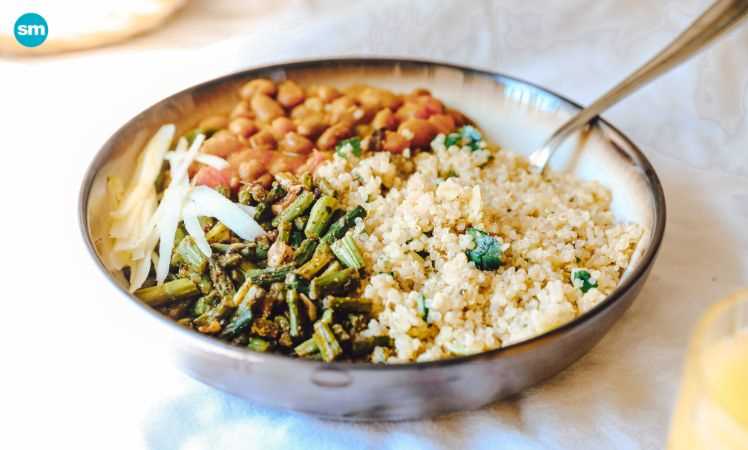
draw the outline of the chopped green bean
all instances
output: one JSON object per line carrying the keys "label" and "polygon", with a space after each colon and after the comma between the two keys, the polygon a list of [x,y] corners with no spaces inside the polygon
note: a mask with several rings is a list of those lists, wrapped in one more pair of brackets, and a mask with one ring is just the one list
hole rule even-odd
{"label": "chopped green bean", "polygon": [[316,344],[314,338],[310,338],[305,341],[301,343],[294,348],[295,353],[299,356],[305,356],[310,355],[318,351],[318,349]]}
{"label": "chopped green bean", "polygon": [[328,244],[324,242],[320,242],[320,243],[315,250],[312,258],[296,270],[297,274],[309,280],[334,258]]}
{"label": "chopped green bean", "polygon": [[370,313],[372,309],[372,303],[370,299],[362,298],[326,296],[323,301],[323,308],[327,309],[331,309],[337,312],[354,313]]}
{"label": "chopped green bean", "polygon": [[278,231],[278,240],[284,243],[288,243],[290,238],[290,234],[292,229],[292,224],[286,221],[282,221],[277,227]]}
{"label": "chopped green bean", "polygon": [[302,215],[311,206],[314,201],[314,193],[307,191],[303,191],[295,200],[271,221],[272,226],[277,227],[281,222],[285,221],[289,222]]}
{"label": "chopped green bean", "polygon": [[304,230],[306,237],[311,238],[318,238],[324,234],[331,220],[333,212],[337,206],[337,201],[333,196],[322,195],[313,206],[310,212],[309,217]]}
{"label": "chopped green bean", "polygon": [[260,269],[256,269],[248,273],[248,278],[255,284],[262,286],[267,286],[273,283],[284,281],[288,273],[292,272],[294,268],[292,264],[288,264],[280,267]]}
{"label": "chopped green bean", "polygon": [[340,346],[328,324],[321,321],[319,321],[314,324],[314,333],[313,338],[315,343],[318,348],[323,360],[326,362],[331,362],[342,353],[342,349]]}
{"label": "chopped green bean", "polygon": [[209,243],[219,242],[223,242],[229,239],[231,235],[230,231],[222,222],[217,222],[206,234],[206,238]]}
{"label": "chopped green bean", "polygon": [[208,264],[211,281],[218,292],[223,297],[233,297],[235,290],[235,288],[232,281],[224,271],[215,258],[210,258]]}
{"label": "chopped green bean", "polygon": [[192,271],[199,273],[204,272],[208,262],[208,259],[202,251],[198,247],[193,237],[191,236],[185,236],[176,247],[175,252],[179,257],[181,261],[189,266]]}
{"label": "chopped green bean", "polygon": [[348,229],[354,226],[357,218],[366,218],[366,210],[360,205],[349,211],[342,217],[332,224],[322,239],[325,242],[331,243],[339,239],[344,236]]}
{"label": "chopped green bean", "polygon": [[192,280],[185,278],[181,278],[158,285],[149,287],[141,288],[135,291],[135,295],[144,302],[152,306],[158,306],[166,303],[189,298],[197,295],[201,292]]}
{"label": "chopped green bean", "polygon": [[299,313],[299,292],[294,288],[287,289],[286,300],[288,309],[289,331],[290,336],[294,337],[298,337],[302,334],[300,314]]}
{"label": "chopped green bean", "polygon": [[316,300],[321,298],[327,294],[348,292],[355,287],[358,281],[358,274],[356,270],[351,268],[341,270],[317,277],[311,281],[309,290],[311,299]]}
{"label": "chopped green bean", "polygon": [[246,297],[244,297],[229,322],[222,331],[220,335],[223,338],[231,339],[250,327],[253,317],[252,307],[254,303],[253,299]]}
{"label": "chopped green bean", "polygon": [[271,343],[264,339],[256,337],[250,337],[248,344],[248,349],[259,352],[266,352],[271,349]]}
{"label": "chopped green bean", "polygon": [[319,241],[316,239],[305,239],[299,246],[296,250],[293,257],[294,265],[299,267],[311,259],[317,246]]}
{"label": "chopped green bean", "polygon": [[336,241],[331,245],[331,249],[334,255],[346,266],[350,268],[359,269],[364,266],[364,260],[353,238],[350,234],[346,234],[344,237]]}

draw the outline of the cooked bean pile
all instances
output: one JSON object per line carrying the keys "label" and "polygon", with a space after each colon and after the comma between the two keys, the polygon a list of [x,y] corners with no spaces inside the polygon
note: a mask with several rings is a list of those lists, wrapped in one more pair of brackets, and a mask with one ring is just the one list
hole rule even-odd
{"label": "cooked bean pile", "polygon": [[266,186],[270,185],[273,174],[284,172],[313,172],[318,165],[331,158],[332,153],[342,141],[352,139],[364,150],[400,153],[406,150],[427,149],[431,140],[439,133],[448,134],[468,122],[462,114],[446,107],[425,89],[417,89],[408,94],[400,95],[383,89],[362,85],[356,85],[341,89],[329,86],[311,86],[305,89],[290,79],[277,83],[267,79],[254,79],[242,86],[238,93],[241,99],[227,116],[219,115],[204,118],[190,134],[201,132],[210,136],[203,146],[203,152],[226,158],[230,165],[228,169],[219,172],[207,167],[197,174],[197,182],[215,187],[219,185],[236,190],[240,184],[257,181]]}

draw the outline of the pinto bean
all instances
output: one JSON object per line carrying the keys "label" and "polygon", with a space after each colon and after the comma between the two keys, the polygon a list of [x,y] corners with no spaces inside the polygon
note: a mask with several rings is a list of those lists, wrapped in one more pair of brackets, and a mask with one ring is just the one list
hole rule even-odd
{"label": "pinto bean", "polygon": [[298,121],[297,132],[303,136],[314,139],[320,135],[327,127],[327,126],[322,115],[317,113],[313,113],[305,116],[305,117]]}
{"label": "pinto bean", "polygon": [[326,129],[319,138],[317,142],[318,148],[321,150],[330,150],[335,147],[339,140],[349,137],[352,131],[352,124],[348,121],[342,121],[344,122],[339,122]]}
{"label": "pinto bean", "polygon": [[253,181],[261,175],[266,172],[265,165],[261,161],[257,160],[248,160],[240,164],[238,170],[239,177],[242,181],[246,182]]}
{"label": "pinto bean", "polygon": [[373,129],[381,129],[396,130],[398,123],[397,118],[390,108],[385,108],[376,113],[372,121],[372,125]]}
{"label": "pinto bean", "polygon": [[284,115],[284,111],[281,105],[270,97],[262,93],[258,93],[252,97],[250,104],[257,118],[261,121],[269,123],[276,118]]}
{"label": "pinto bean", "polygon": [[245,117],[237,117],[230,122],[228,126],[229,131],[243,138],[248,138],[258,131],[256,124],[252,120]]}
{"label": "pinto bean", "polygon": [[268,79],[254,79],[244,84],[240,89],[239,93],[242,98],[248,100],[252,99],[254,95],[260,93],[269,96],[275,95],[276,91],[276,87],[273,81]]}
{"label": "pinto bean", "polygon": [[410,140],[412,147],[422,149],[427,148],[438,132],[437,128],[433,124],[426,120],[422,119],[411,119],[399,125],[398,132],[403,135],[412,134]]}
{"label": "pinto bean", "polygon": [[470,121],[465,115],[458,111],[450,108],[446,108],[446,114],[453,118],[456,127],[460,127],[466,124],[470,124]]}
{"label": "pinto bean", "polygon": [[245,117],[251,119],[255,118],[255,115],[248,101],[240,101],[233,109],[230,114],[230,118]]}
{"label": "pinto bean", "polygon": [[226,130],[220,130],[204,142],[201,151],[205,153],[218,156],[224,158],[231,154],[245,148],[236,135]]}
{"label": "pinto bean", "polygon": [[277,95],[277,101],[286,108],[291,108],[299,104],[304,101],[305,97],[303,90],[294,81],[287,80],[280,84]]}
{"label": "pinto bean", "polygon": [[283,136],[292,131],[296,131],[296,126],[289,118],[285,117],[277,117],[272,121],[270,130],[273,134],[277,141],[283,138]]}
{"label": "pinto bean", "polygon": [[455,121],[453,117],[447,114],[437,114],[431,116],[428,120],[431,124],[435,126],[438,132],[446,135],[452,132],[455,128]]}
{"label": "pinto bean", "polygon": [[324,103],[328,103],[334,100],[342,95],[335,87],[329,86],[320,86],[317,90],[316,94]]}
{"label": "pinto bean", "polygon": [[202,130],[206,132],[214,132],[221,129],[226,128],[228,124],[228,120],[226,117],[219,115],[213,115],[205,118],[199,122],[198,127]]}
{"label": "pinto bean", "polygon": [[276,145],[276,140],[272,133],[268,130],[262,130],[253,135],[249,140],[250,147],[257,149],[263,148],[270,149],[275,149],[277,144]]}
{"label": "pinto bean", "polygon": [[279,146],[281,150],[297,154],[308,154],[313,150],[314,144],[307,138],[295,132],[288,132],[280,142]]}
{"label": "pinto bean", "polygon": [[382,143],[382,149],[389,152],[396,153],[400,153],[409,147],[409,141],[403,136],[399,133],[391,131],[386,131],[384,139]]}

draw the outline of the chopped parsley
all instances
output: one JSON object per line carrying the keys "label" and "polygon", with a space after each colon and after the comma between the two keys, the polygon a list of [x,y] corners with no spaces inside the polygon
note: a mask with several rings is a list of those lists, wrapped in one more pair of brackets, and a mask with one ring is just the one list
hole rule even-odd
{"label": "chopped parsley", "polygon": [[474,263],[478,269],[486,271],[498,269],[501,264],[502,248],[501,244],[498,239],[482,231],[475,228],[468,228],[467,231],[473,239],[475,244],[474,248],[466,252],[468,259]]}
{"label": "chopped parsley", "polygon": [[595,279],[591,277],[591,275],[588,271],[581,269],[573,269],[571,275],[571,279],[572,285],[579,288],[583,294],[588,292],[590,289],[597,288],[598,285]]}
{"label": "chopped parsley", "polygon": [[338,143],[335,148],[336,153],[343,158],[347,158],[348,153],[352,154],[357,157],[361,157],[361,139],[358,137],[351,137],[353,138],[346,139]]}
{"label": "chopped parsley", "polygon": [[467,146],[473,151],[480,149],[480,143],[482,140],[482,135],[474,126],[466,125],[457,130],[457,132],[448,134],[445,139],[445,146],[448,148],[454,145]]}
{"label": "chopped parsley", "polygon": [[422,294],[419,296],[417,300],[417,309],[420,317],[425,321],[427,321],[428,313],[428,308],[426,304],[426,300],[425,296]]}

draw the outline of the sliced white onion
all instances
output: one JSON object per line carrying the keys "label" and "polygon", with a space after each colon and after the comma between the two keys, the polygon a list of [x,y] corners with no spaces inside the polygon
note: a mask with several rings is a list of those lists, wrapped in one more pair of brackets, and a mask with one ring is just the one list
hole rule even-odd
{"label": "sliced white onion", "polygon": [[112,217],[118,218],[122,218],[127,216],[132,208],[140,202],[143,196],[147,194],[148,189],[152,187],[161,170],[163,158],[175,133],[176,127],[170,123],[161,127],[148,142],[138,160],[134,175],[122,202],[116,210],[111,212]]}
{"label": "sliced white onion", "polygon": [[170,262],[174,244],[174,238],[182,213],[182,208],[190,186],[186,187],[178,182],[171,184],[165,192],[161,202],[160,215],[158,219],[158,230],[160,235],[159,248],[160,261],[156,269],[156,280],[158,284],[162,284],[168,275]]}
{"label": "sliced white onion", "polygon": [[240,208],[252,218],[254,218],[256,213],[256,207],[254,207],[249,205],[245,205],[240,203],[236,203],[236,205]]}
{"label": "sliced white onion", "polygon": [[212,255],[212,251],[197,217],[199,217],[187,206],[183,212],[183,221],[188,234],[193,237],[197,246],[205,255],[209,257]]}
{"label": "sliced white onion", "polygon": [[213,217],[217,219],[244,240],[253,240],[265,234],[261,226],[243,210],[218,192],[206,186],[197,186],[192,189],[188,200],[198,215]]}
{"label": "sliced white onion", "polygon": [[[218,170],[222,170],[229,167],[229,163],[224,159],[214,155],[198,153],[195,158],[196,162],[209,166]],[[165,158],[166,160],[173,164],[179,164],[183,157],[183,155],[174,151],[166,153]]]}

